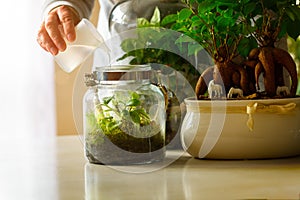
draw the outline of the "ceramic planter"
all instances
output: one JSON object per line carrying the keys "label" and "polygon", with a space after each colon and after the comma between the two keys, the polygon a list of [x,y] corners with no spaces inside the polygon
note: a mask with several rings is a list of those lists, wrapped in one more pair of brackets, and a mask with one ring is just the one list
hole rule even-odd
{"label": "ceramic planter", "polygon": [[185,99],[187,112],[183,121],[181,130],[181,134],[183,146],[188,153],[197,158],[220,159],[252,159],[275,158],[300,155],[300,97],[296,98],[257,100],[230,100],[224,101],[216,100],[212,101],[208,100],[196,100],[192,98]]}

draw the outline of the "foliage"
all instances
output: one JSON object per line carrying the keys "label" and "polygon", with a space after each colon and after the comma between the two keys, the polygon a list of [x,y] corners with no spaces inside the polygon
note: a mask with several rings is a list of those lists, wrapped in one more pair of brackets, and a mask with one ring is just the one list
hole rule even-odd
{"label": "foliage", "polygon": [[[163,26],[171,24],[171,28],[175,30],[183,33],[196,41],[207,50],[216,61],[225,60],[231,60],[238,55],[247,56],[251,49],[257,47],[257,42],[265,46],[272,42],[274,43],[277,39],[287,34],[296,39],[300,33],[300,9],[295,0],[281,0],[277,1],[269,0],[238,0],[234,1],[226,0],[182,0],[188,7],[175,14],[170,15],[165,17],[162,21]],[[186,40],[182,39],[183,43]]]}
{"label": "foliage", "polygon": [[[216,73],[212,74],[211,70],[205,71],[205,75],[202,74],[196,86],[196,95],[201,97],[207,88],[206,79],[213,79],[215,83],[219,84],[224,83],[224,87],[226,94],[231,87],[237,87],[242,89],[248,95],[256,91],[255,84],[258,90],[258,78],[260,73],[264,73],[266,96],[275,96],[277,86],[282,86],[283,82],[282,67],[284,66],[289,72],[292,80],[291,95],[295,93],[295,84],[297,82],[296,72],[291,57],[285,53],[279,57],[274,57],[279,50],[267,49],[261,50],[261,48],[268,47],[275,48],[275,43],[284,36],[288,35],[294,39],[298,37],[300,33],[300,9],[295,0],[281,0],[277,1],[265,0],[238,0],[234,1],[224,0],[182,0],[188,6],[175,14],[167,16],[162,20],[162,24],[170,26],[172,29],[183,33],[196,41],[206,49],[214,59],[216,65],[215,68]],[[236,60],[235,58],[241,56],[245,58],[242,60],[252,59],[247,64],[246,69],[242,68],[242,62],[234,64]],[[193,45],[188,40],[187,45]],[[181,40],[186,43],[185,39]]]}
{"label": "foliage", "polygon": [[261,1],[253,0],[246,0],[248,6],[244,8],[248,10],[243,13],[244,23],[249,25],[252,29],[251,34],[255,37],[258,42],[260,46],[273,46],[276,41],[286,35],[288,35],[295,40],[300,34],[300,9],[299,5],[296,5],[296,0],[281,0],[277,1],[267,0],[259,0]]}
{"label": "foliage", "polygon": [[[179,55],[195,56],[196,53],[195,48],[202,49],[202,47],[198,44],[194,45],[194,49],[188,49],[186,46],[180,45],[176,42],[178,40],[179,34],[162,28],[161,24],[160,13],[159,9],[156,8],[150,21],[144,18],[139,18],[137,22],[137,38],[128,38],[122,41],[121,47],[125,54],[117,60],[122,60],[129,57],[131,58],[130,64],[161,64],[172,67],[174,69],[180,72],[187,78],[191,85],[195,85],[198,78],[200,74],[195,68],[192,63],[190,63],[188,58],[184,58]],[[167,71],[162,73],[168,73]]]}
{"label": "foliage", "polygon": [[115,96],[106,97],[103,99],[103,103],[95,105],[96,119],[99,126],[104,133],[109,133],[120,126],[144,126],[149,125],[151,121],[149,115],[142,106],[141,100],[141,96],[135,92],[131,92],[129,99],[124,102],[122,98],[118,98]]}
{"label": "foliage", "polygon": [[288,46],[289,50],[291,53],[298,67],[298,71],[300,74],[300,68],[299,70],[300,64],[300,38],[299,36],[297,40],[291,39],[293,38],[288,38]]}
{"label": "foliage", "polygon": [[123,164],[127,162],[138,162],[138,160],[143,161],[143,157],[138,158],[135,154],[126,154],[126,152],[141,153],[148,153],[163,148],[165,139],[159,124],[151,120],[149,113],[147,113],[144,107],[147,95],[140,94],[132,90],[128,96],[125,96],[123,91],[121,95],[116,92],[113,96],[103,98],[101,102],[97,99],[98,94],[94,103],[94,108],[86,113],[86,129],[87,133],[85,139],[86,154],[89,160],[94,163],[119,163]]}
{"label": "foliage", "polygon": [[[170,45],[171,48],[178,49],[180,53],[188,55],[197,55],[204,48],[215,61],[215,67],[217,74],[213,74],[207,71],[203,71],[201,75],[205,74],[205,77],[200,77],[195,89],[197,96],[202,95],[207,86],[204,79],[213,79],[217,84],[224,83],[226,93],[232,87],[238,87],[244,90],[245,94],[249,95],[256,91],[255,85],[257,85],[260,73],[264,73],[265,77],[266,95],[273,96],[277,87],[282,85],[282,67],[285,67],[289,72],[292,79],[292,96],[294,92],[296,79],[295,74],[294,65],[288,55],[285,54],[282,58],[273,58],[275,50],[270,53],[266,49],[262,52],[259,48],[256,55],[251,54],[255,48],[269,47],[273,48],[278,40],[287,35],[295,40],[300,34],[300,7],[296,4],[296,0],[280,0],[276,1],[270,0],[182,0],[186,7],[173,14],[168,15],[161,20],[156,11],[150,21],[143,19],[139,19],[138,23],[139,27],[160,27],[169,28],[177,32],[182,33],[180,37],[174,38],[167,34],[163,36],[163,40],[145,38],[146,32],[139,34],[137,40],[128,42],[124,42],[122,46],[126,53],[125,57],[134,56],[133,62],[144,62],[163,60],[168,57],[164,52],[158,52],[150,48],[156,41],[163,45]],[[161,57],[150,57],[154,59],[143,59],[150,55],[163,56]],[[179,66],[175,56],[173,57],[169,55],[176,63],[172,66]],[[130,51],[130,47],[134,47],[141,50]],[[250,64],[242,61],[251,59]],[[287,60],[289,60],[289,64],[285,65]],[[260,60],[256,57],[259,53]],[[153,29],[158,32],[161,29]]]}
{"label": "foliage", "polygon": [[[192,1],[184,0],[184,2],[188,7],[183,9],[176,14],[169,15],[162,20],[162,25],[164,26],[170,24],[172,29],[183,33],[185,34],[180,40],[181,43],[190,42],[190,40],[186,40],[186,36],[190,37],[208,51],[211,56],[218,62],[231,60],[238,55],[238,49],[244,51],[239,53],[245,56],[257,42],[254,39],[250,34],[250,30],[246,24],[240,23],[240,16],[242,16],[245,9],[235,1],[219,0],[215,1],[211,0],[197,1]],[[189,46],[195,44],[189,43]]]}

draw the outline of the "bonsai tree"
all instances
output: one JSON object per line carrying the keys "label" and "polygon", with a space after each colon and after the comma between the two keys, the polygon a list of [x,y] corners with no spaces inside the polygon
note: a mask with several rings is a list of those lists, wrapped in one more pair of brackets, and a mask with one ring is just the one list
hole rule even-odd
{"label": "bonsai tree", "polygon": [[[202,73],[199,79],[195,89],[198,98],[202,98],[207,90],[208,83],[213,79],[214,84],[218,84],[223,86],[224,94],[228,93],[231,88],[240,88],[246,96],[257,92],[259,88],[258,82],[258,78],[261,73],[264,73],[265,96],[272,97],[276,94],[276,86],[283,86],[283,78],[282,67],[286,68],[292,78],[290,96],[295,96],[298,81],[297,80],[296,65],[289,53],[281,49],[275,47],[275,42],[287,34],[296,39],[299,35],[300,9],[296,2],[291,0],[282,0],[278,1],[260,0],[261,1],[249,0],[232,1],[224,0],[182,0],[188,6],[176,14],[170,15],[163,19],[162,25],[169,26],[174,30],[184,33],[183,37],[188,36],[199,43],[211,56],[214,60],[215,66],[209,68]],[[243,58],[244,62],[240,61],[239,57]],[[182,43],[188,40],[182,39]],[[187,45],[194,45],[191,42]]]}
{"label": "bonsai tree", "polygon": [[[244,67],[236,62],[235,61],[240,55],[245,56],[250,52],[251,48],[256,47],[256,42],[250,31],[244,23],[239,23],[241,19],[240,16],[243,16],[244,9],[236,2],[218,0],[220,1],[205,0],[207,1],[198,1],[192,0],[183,2],[188,6],[175,15],[170,15],[163,20],[163,24],[172,24],[171,29],[184,33],[183,37],[188,36],[197,42],[210,54],[214,61],[215,66],[209,68],[202,73],[195,88],[196,95],[200,98],[206,93],[208,82],[213,79],[214,84],[222,85],[224,93],[225,94],[233,87],[241,88],[247,96],[255,91],[254,83]],[[181,40],[184,42],[187,40],[183,39]]]}
{"label": "bonsai tree", "polygon": [[293,59],[289,53],[283,49],[277,48],[275,44],[279,39],[284,38],[287,34],[291,37],[296,40],[300,32],[300,8],[296,5],[296,1],[287,0],[275,1],[268,1],[264,0],[256,1],[253,0],[249,1],[252,6],[253,12],[244,17],[246,22],[256,30],[251,34],[256,38],[259,47],[252,50],[251,51],[248,57],[249,61],[247,62],[255,71],[255,78],[258,89],[259,89],[259,85],[258,78],[262,72],[264,75],[264,81],[265,91],[268,96],[272,96],[276,95],[276,89],[279,87],[285,86],[283,75],[283,67],[287,70],[290,75],[292,81],[291,86],[290,95],[295,96],[298,84],[297,77],[296,65]]}
{"label": "bonsai tree", "polygon": [[[290,54],[285,50],[278,48],[275,44],[282,38],[289,36],[295,40],[300,34],[300,9],[295,0],[282,0],[278,1],[264,0],[241,0],[237,1],[221,0],[181,0],[186,6],[174,14],[168,15],[161,20],[157,8],[150,21],[143,19],[138,19],[138,27],[160,27],[169,28],[178,32],[183,33],[180,38],[173,38],[167,34],[163,35],[155,34],[160,29],[150,29],[154,33],[150,34],[148,29],[138,31],[138,38],[125,40],[122,44],[122,48],[126,53],[121,59],[131,56],[133,56],[131,64],[156,63],[161,63],[166,64],[184,73],[187,78],[193,77],[191,82],[195,89],[196,94],[199,99],[206,98],[209,83],[222,86],[219,94],[223,94],[222,98],[226,98],[225,95],[228,94],[231,88],[239,88],[247,98],[267,97],[268,98],[273,97],[278,94],[277,88],[282,87],[288,88],[283,95],[292,97],[296,95],[298,80],[296,66],[294,61]],[[174,53],[153,48],[153,44],[158,44],[169,47],[166,49],[178,49],[178,52],[189,55],[195,55],[204,49],[209,53],[214,62],[214,66],[208,68],[202,72],[196,84],[194,80],[197,75],[194,67]],[[291,87],[285,86],[285,82],[283,76],[283,67],[287,70],[291,78]],[[260,90],[259,76],[263,73],[264,83],[264,91]]]}

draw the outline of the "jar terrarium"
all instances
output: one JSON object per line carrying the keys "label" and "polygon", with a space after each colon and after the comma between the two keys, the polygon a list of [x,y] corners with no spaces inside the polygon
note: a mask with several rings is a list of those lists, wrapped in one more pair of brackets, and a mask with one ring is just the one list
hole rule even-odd
{"label": "jar terrarium", "polygon": [[84,118],[84,132],[85,154],[89,162],[103,164],[140,164],[149,163],[162,160],[165,156],[165,125],[166,121],[165,108],[165,99],[163,94],[159,88],[150,82],[153,74],[150,66],[144,65],[117,65],[119,66],[99,67],[90,74],[86,74],[86,84],[89,88],[84,97]]}

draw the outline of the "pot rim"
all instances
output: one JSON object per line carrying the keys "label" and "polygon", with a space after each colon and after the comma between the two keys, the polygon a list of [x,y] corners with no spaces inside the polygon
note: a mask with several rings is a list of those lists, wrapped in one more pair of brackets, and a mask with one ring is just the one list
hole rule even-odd
{"label": "pot rim", "polygon": [[295,102],[298,104],[300,104],[300,96],[298,96],[296,97],[288,98],[260,99],[239,100],[198,100],[194,97],[188,97],[184,99],[186,106],[193,105],[194,107],[196,103],[197,104],[203,106],[228,106],[226,105],[235,106],[245,106],[249,104],[249,103],[253,103],[255,102],[265,104],[285,104],[293,102]]}

